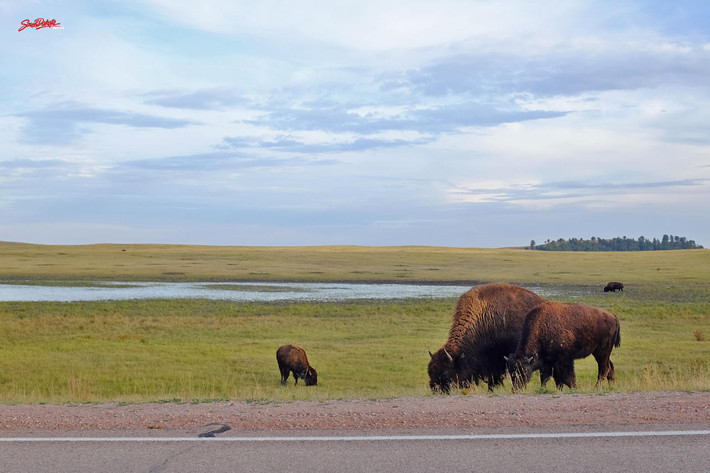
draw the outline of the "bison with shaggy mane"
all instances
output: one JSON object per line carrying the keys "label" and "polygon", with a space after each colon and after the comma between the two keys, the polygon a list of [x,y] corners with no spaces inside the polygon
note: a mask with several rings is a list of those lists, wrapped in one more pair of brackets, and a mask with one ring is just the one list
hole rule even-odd
{"label": "bison with shaggy mane", "polygon": [[449,393],[452,385],[467,385],[484,381],[488,384],[489,391],[502,384],[506,373],[505,356],[517,347],[526,314],[545,299],[522,287],[503,283],[492,283],[474,287],[462,295],[458,301],[447,341],[444,346],[431,355],[428,370],[431,391]]}
{"label": "bison with shaggy mane", "polygon": [[620,324],[615,314],[602,309],[582,304],[547,301],[534,309],[527,315],[518,348],[506,358],[514,392],[526,385],[533,371],[539,369],[541,373],[541,382],[543,386],[551,374],[560,390],[566,385],[571,388],[576,388],[576,377],[574,369],[574,360],[593,355],[598,365],[597,386],[606,378],[610,383],[614,380],[614,367],[610,357],[613,347],[620,347]]}

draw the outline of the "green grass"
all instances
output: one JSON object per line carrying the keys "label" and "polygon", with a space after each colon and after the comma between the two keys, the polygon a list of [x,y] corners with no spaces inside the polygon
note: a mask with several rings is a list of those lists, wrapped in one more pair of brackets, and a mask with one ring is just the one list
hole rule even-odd
{"label": "green grass", "polygon": [[530,250],[424,247],[366,247],[344,246],[306,247],[228,247],[161,245],[100,245],[66,246],[36,245],[0,242],[0,281],[251,281],[297,280],[302,281],[366,281],[375,280],[398,281],[500,281],[542,284],[604,284],[610,280],[645,282],[668,281],[704,282],[710,280],[710,250],[679,250],[673,251],[597,253],[528,251]]}
{"label": "green grass", "polygon": [[[162,300],[70,303],[0,303],[0,403],[80,402],[236,399],[272,401],[302,399],[322,400],[331,399],[429,395],[427,374],[428,350],[436,350],[445,341],[455,300],[438,300],[371,302],[352,304],[238,304],[221,301],[166,301]],[[630,292],[581,299],[585,302],[615,311],[622,322],[622,345],[612,353],[617,375],[613,391],[676,390],[710,390],[710,341],[698,341],[694,331],[710,332],[710,302],[696,300],[693,291],[687,291],[685,301],[650,300]],[[311,363],[319,372],[319,387],[281,386],[275,358],[276,347],[286,343],[296,343],[307,349]],[[580,392],[604,392],[610,388],[595,389],[596,365],[592,358],[576,362]],[[540,391],[535,378],[528,387],[528,392]],[[485,394],[485,387],[474,389],[474,393]],[[499,393],[510,392],[509,382]]]}
{"label": "green grass", "polygon": [[[85,303],[0,303],[0,402],[10,403],[123,401],[127,402],[181,399],[318,399],[420,395],[428,393],[421,368],[428,362],[427,350],[436,348],[430,338],[444,341],[451,304],[431,301],[346,304],[250,305],[216,301],[150,301]],[[296,343],[307,348],[311,364],[319,370],[319,386],[315,388],[280,384],[275,356],[276,348],[285,343]]]}
{"label": "green grass", "polygon": [[[456,299],[348,303],[248,304],[200,300],[156,300],[70,303],[0,302],[0,403],[133,402],[175,401],[200,402],[218,399],[241,399],[256,403],[300,399],[316,400],[430,395],[426,370],[430,350],[437,350],[446,339]],[[53,284],[91,284],[95,281],[168,280],[232,281],[241,280],[316,280],[503,281],[535,284],[564,291],[570,287],[583,296],[574,300],[609,309],[621,318],[623,344],[612,353],[617,379],[613,387],[595,388],[596,363],[590,358],[576,362],[579,392],[670,390],[710,390],[710,250],[633,253],[556,253],[519,250],[488,250],[409,247],[395,248],[326,247],[318,248],[234,248],[110,245],[71,247],[0,244],[0,281],[48,281]],[[318,387],[280,385],[275,350],[287,342],[303,346],[319,374]],[[621,280],[626,286],[624,293],[602,293],[601,288],[608,280]],[[526,390],[533,393],[541,391],[535,378]],[[496,393],[510,393],[510,382]],[[487,394],[483,385],[472,393]]]}

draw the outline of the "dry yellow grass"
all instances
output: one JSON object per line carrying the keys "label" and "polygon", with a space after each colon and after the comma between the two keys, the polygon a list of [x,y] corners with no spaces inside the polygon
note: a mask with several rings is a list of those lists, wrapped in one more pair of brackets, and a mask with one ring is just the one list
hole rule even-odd
{"label": "dry yellow grass", "polygon": [[544,284],[591,284],[606,283],[609,279],[645,282],[671,280],[710,281],[710,250],[687,250],[644,252],[587,253],[581,252],[547,252],[518,249],[493,249],[426,247],[368,247],[346,246],[296,247],[224,247],[169,245],[113,245],[59,246],[0,243],[0,280],[79,280],[230,281],[243,280],[359,281],[378,280],[401,281],[502,281]]}

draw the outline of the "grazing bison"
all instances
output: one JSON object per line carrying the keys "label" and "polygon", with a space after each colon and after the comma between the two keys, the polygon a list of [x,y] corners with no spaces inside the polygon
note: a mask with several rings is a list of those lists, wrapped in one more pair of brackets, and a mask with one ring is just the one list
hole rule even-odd
{"label": "grazing bison", "polygon": [[551,374],[559,390],[565,385],[571,388],[576,388],[576,378],[574,370],[574,360],[584,358],[591,354],[595,357],[598,365],[598,386],[605,377],[611,383],[614,379],[614,367],[609,358],[613,348],[620,346],[620,325],[617,317],[612,313],[602,309],[582,304],[562,303],[547,301],[532,310],[526,317],[520,341],[516,350],[505,358],[513,383],[513,391],[525,387],[533,371],[541,369],[541,381],[543,386]]}
{"label": "grazing bison", "polygon": [[305,350],[300,347],[292,345],[285,345],[278,348],[276,356],[281,376],[281,384],[285,385],[290,372],[292,372],[296,385],[299,378],[304,379],[306,386],[310,386],[317,385],[317,373],[315,369],[309,365]]}
{"label": "grazing bison", "polygon": [[483,381],[487,382],[489,391],[502,383],[506,373],[506,364],[503,357],[517,347],[526,314],[545,299],[530,291],[521,287],[503,283],[493,283],[474,287],[462,295],[458,301],[447,341],[444,346],[433,354],[429,352],[431,359],[428,366],[431,391],[449,393],[452,384],[466,385]]}
{"label": "grazing bison", "polygon": [[615,292],[618,290],[623,292],[624,285],[620,282],[609,282],[604,288],[604,292]]}

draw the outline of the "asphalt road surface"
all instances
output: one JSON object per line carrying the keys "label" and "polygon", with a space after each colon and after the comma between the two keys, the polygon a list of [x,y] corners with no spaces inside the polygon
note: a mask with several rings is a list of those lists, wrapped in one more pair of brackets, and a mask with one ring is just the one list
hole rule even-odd
{"label": "asphalt road surface", "polygon": [[399,431],[362,433],[349,431],[279,432],[241,437],[232,431],[215,433],[213,438],[200,438],[196,432],[158,432],[155,436],[131,437],[131,432],[118,432],[115,437],[102,432],[81,432],[78,438],[66,434],[33,432],[26,435],[0,436],[0,472],[50,472],[54,473],[75,472],[271,472],[444,472],[502,471],[507,472],[532,471],[557,472],[710,472],[710,425],[679,426],[655,424],[652,429],[595,428],[550,430],[541,428],[521,430],[508,429]]}

